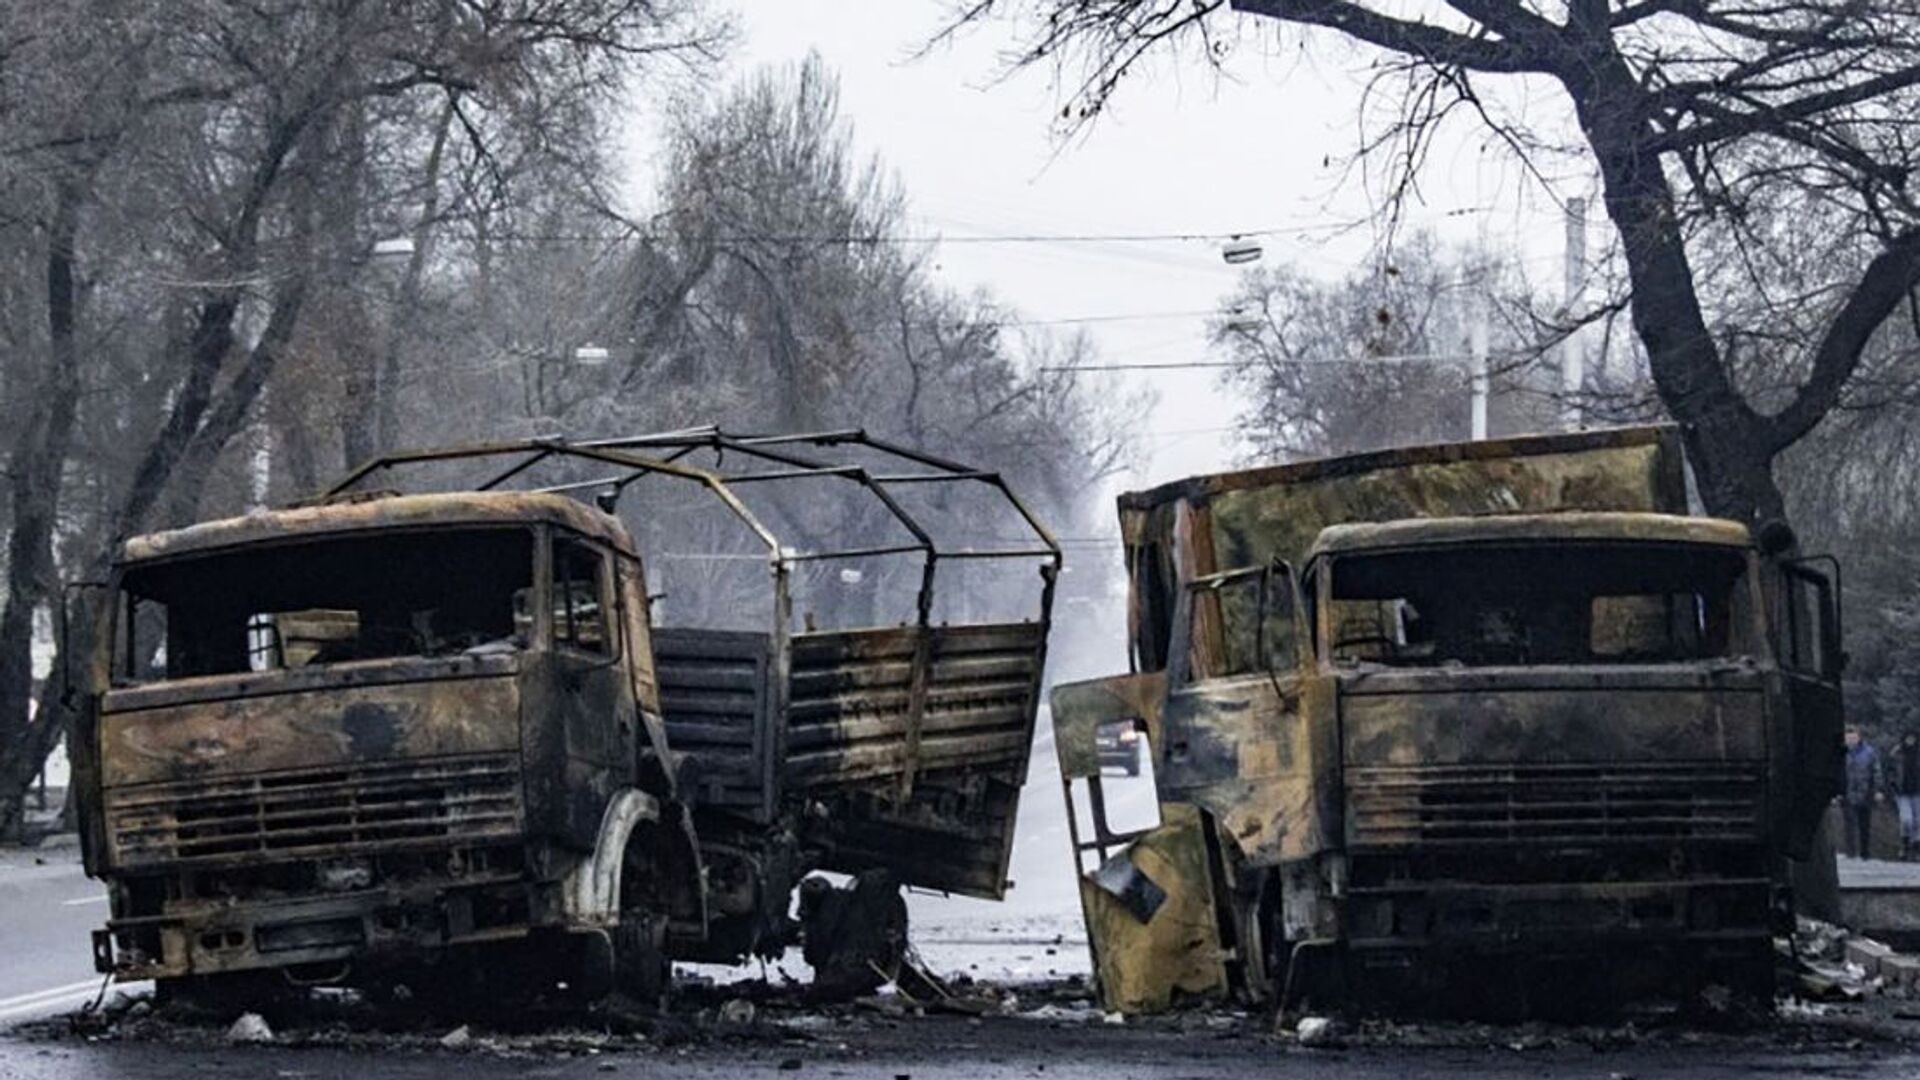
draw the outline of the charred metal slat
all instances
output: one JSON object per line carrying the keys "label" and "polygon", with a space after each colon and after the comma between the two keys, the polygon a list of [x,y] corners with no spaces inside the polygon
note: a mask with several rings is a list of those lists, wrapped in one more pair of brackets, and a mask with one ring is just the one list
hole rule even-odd
{"label": "charred metal slat", "polygon": [[493,820],[479,820],[456,831],[446,828],[446,821],[402,821],[376,824],[360,823],[278,832],[270,837],[257,833],[183,838],[166,845],[132,845],[128,854],[143,854],[154,848],[163,848],[165,853],[184,860],[207,856],[249,853],[272,855],[311,848],[336,848],[340,845],[375,844],[398,839],[456,838],[462,843],[492,839],[512,839],[519,831],[519,817],[510,813]]}
{"label": "charred metal slat", "polygon": [[1350,836],[1356,845],[1456,847],[1513,844],[1656,844],[1678,840],[1740,843],[1757,841],[1763,826],[1764,786],[1758,767],[1713,764],[1651,763],[1597,767],[1508,765],[1487,767],[1359,768],[1349,770]]}
{"label": "charred metal slat", "polygon": [[516,837],[523,828],[517,765],[510,756],[492,755],[481,759],[434,760],[280,772],[215,784],[184,782],[147,786],[128,797],[114,790],[106,793],[107,833],[125,858],[142,865],[170,862],[189,863],[244,854],[277,858],[323,849],[330,855],[352,855],[389,849],[393,842],[430,840],[456,843]]}
{"label": "charred metal slat", "polygon": [[669,657],[662,660],[671,670],[670,680],[662,678],[662,690],[670,687],[674,690],[728,692],[751,698],[757,692],[757,673],[751,665],[723,663],[678,657]]}
{"label": "charred metal slat", "polygon": [[935,656],[932,671],[934,682],[973,682],[977,680],[1005,677],[1017,677],[1023,680],[1031,675],[1033,667],[1030,656],[1022,654],[997,653],[984,655],[960,656]]}
{"label": "charred metal slat", "polygon": [[481,759],[427,759],[358,766],[336,766],[310,770],[281,770],[233,778],[151,783],[110,788],[104,793],[108,809],[133,808],[171,802],[184,797],[210,801],[222,798],[249,798],[259,791],[291,796],[334,791],[350,787],[357,791],[374,791],[418,783],[421,776],[431,776],[435,781],[495,778],[510,780],[517,776],[517,766],[509,756],[489,755]]}
{"label": "charred metal slat", "polygon": [[371,802],[362,799],[357,808],[322,802],[307,805],[288,805],[247,812],[221,814],[227,807],[218,808],[212,813],[192,812],[185,816],[174,808],[122,813],[116,826],[118,835],[123,837],[151,833],[214,829],[252,824],[266,826],[324,819],[330,820],[351,819],[355,816],[379,815],[380,821],[419,810],[438,811],[445,817],[465,807],[507,804],[507,812],[514,812],[513,795],[505,791],[493,794],[481,793]]}
{"label": "charred metal slat", "polygon": [[670,690],[662,689],[662,707],[672,715],[674,730],[678,729],[683,718],[738,716],[740,725],[748,728],[752,726],[757,697],[750,693],[740,693],[730,689],[709,691],[698,687],[676,686]]}

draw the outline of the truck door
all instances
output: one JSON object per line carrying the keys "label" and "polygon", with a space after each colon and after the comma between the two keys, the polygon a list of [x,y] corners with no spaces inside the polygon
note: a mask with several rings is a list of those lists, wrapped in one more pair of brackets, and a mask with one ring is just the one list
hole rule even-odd
{"label": "truck door", "polygon": [[553,798],[562,809],[566,832],[579,842],[596,836],[604,807],[615,791],[633,782],[639,736],[633,686],[621,657],[623,638],[609,552],[599,543],[555,529],[551,549],[550,619],[555,702],[552,711],[563,779]]}
{"label": "truck door", "polygon": [[1196,578],[1185,590],[1175,614],[1168,696],[1162,719],[1164,747],[1157,781],[1164,801],[1190,802],[1209,812],[1249,865],[1270,866],[1316,853],[1324,843],[1316,801],[1315,762],[1331,762],[1330,754],[1314,753],[1313,733],[1301,719],[1302,660],[1310,652],[1297,580],[1285,562]]}
{"label": "truck door", "polygon": [[[1142,732],[1147,741],[1150,769],[1161,759],[1160,714],[1166,686],[1163,672],[1150,672],[1055,686],[1050,705],[1055,747],[1065,790],[1075,869],[1096,981],[1104,1006],[1123,1012],[1157,1011],[1179,999],[1220,996],[1229,986],[1218,922],[1215,880],[1205,826],[1194,806],[1167,802],[1161,792],[1138,790],[1152,779],[1119,781],[1122,792],[1106,789],[1097,741],[1102,730],[1121,726]],[[1152,807],[1137,806],[1142,794],[1157,800]]]}
{"label": "truck door", "polygon": [[1773,622],[1776,653],[1785,683],[1791,718],[1791,797],[1783,840],[1787,853],[1794,858],[1807,858],[1814,835],[1830,801],[1842,790],[1844,780],[1843,711],[1840,678],[1844,665],[1839,618],[1838,567],[1829,556],[1780,562],[1781,583],[1779,609]]}

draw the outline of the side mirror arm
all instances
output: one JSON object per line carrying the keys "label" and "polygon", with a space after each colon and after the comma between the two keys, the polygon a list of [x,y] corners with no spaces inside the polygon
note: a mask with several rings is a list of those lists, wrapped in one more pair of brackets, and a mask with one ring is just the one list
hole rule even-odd
{"label": "side mirror arm", "polygon": [[61,583],[60,600],[56,610],[58,647],[61,660],[61,686],[59,700],[62,708],[70,710],[74,703],[73,658],[71,644],[71,620],[70,609],[75,592],[92,589],[104,590],[109,586],[106,582],[94,580],[75,580]]}

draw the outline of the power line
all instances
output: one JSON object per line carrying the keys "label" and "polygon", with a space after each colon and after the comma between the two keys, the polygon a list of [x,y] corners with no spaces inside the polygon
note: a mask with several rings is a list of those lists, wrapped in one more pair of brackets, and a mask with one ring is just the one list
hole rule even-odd
{"label": "power line", "polygon": [[1220,368],[1231,368],[1245,366],[1237,362],[1222,361],[1218,362],[1193,362],[1127,363],[1077,365],[1053,365],[1041,366],[1037,370],[1044,373],[1064,373],[1141,370],[1166,370]]}
{"label": "power line", "polygon": [[[1225,317],[1231,314],[1217,309],[1137,313],[1120,313],[1067,317],[1048,319],[979,320],[980,323],[1003,327],[1066,325],[1182,318]],[[963,327],[968,323],[958,324]]]}
{"label": "power line", "polygon": [[[1335,366],[1343,364],[1370,365],[1467,363],[1475,359],[1471,353],[1411,353],[1390,355],[1344,357],[1321,359],[1263,358],[1245,361],[1203,361],[1120,363],[1077,365],[1051,365],[1038,367],[1039,372],[1063,373],[1107,371],[1245,368],[1252,369],[1267,366]],[[1488,354],[1493,357],[1526,355],[1520,351],[1499,350]]]}
{"label": "power line", "polygon": [[[722,234],[709,238],[713,242],[806,243],[876,245],[887,244],[1036,244],[1059,243],[1134,243],[1218,241],[1311,233],[1339,227],[1326,223],[1313,225],[1272,226],[1253,229],[1144,233],[1017,233],[951,236],[940,234],[804,234],[750,233]],[[521,233],[491,234],[490,240],[532,243],[593,243],[609,244],[670,239],[664,234],[636,230],[619,234]]]}

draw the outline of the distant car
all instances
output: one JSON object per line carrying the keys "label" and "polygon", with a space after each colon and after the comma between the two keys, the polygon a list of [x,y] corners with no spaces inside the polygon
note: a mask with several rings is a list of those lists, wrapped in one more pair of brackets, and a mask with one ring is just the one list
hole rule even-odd
{"label": "distant car", "polygon": [[1101,725],[1096,732],[1096,746],[1101,767],[1117,766],[1123,768],[1128,776],[1137,777],[1140,773],[1140,748],[1144,741],[1138,728],[1129,722],[1112,722]]}

